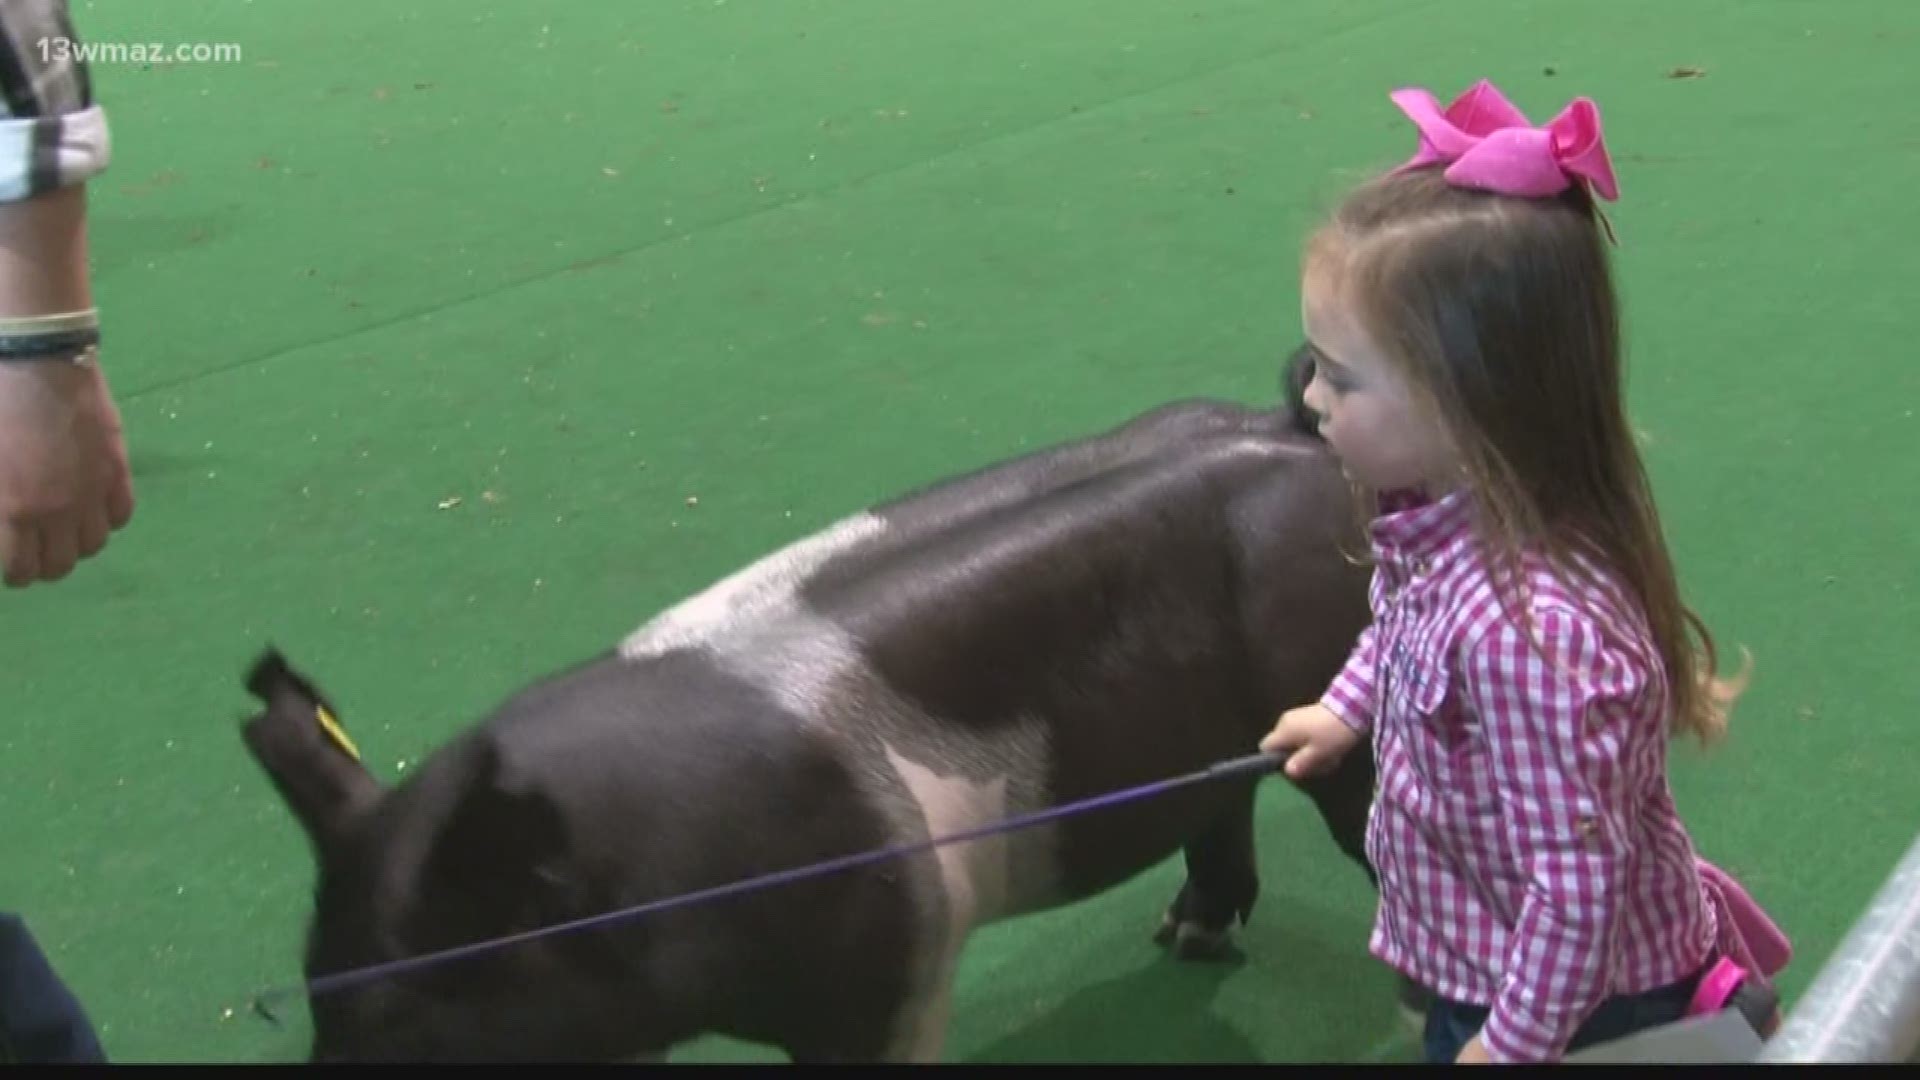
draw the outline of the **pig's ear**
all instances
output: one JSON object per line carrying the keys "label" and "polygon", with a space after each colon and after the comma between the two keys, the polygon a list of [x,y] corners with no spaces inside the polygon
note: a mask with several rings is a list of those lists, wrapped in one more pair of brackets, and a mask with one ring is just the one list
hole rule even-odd
{"label": "pig's ear", "polygon": [[1314,375],[1314,352],[1310,345],[1303,341],[1287,360],[1283,373],[1283,409],[1289,426],[1297,432],[1318,438],[1318,426],[1316,418],[1306,406],[1304,394]]}
{"label": "pig's ear", "polygon": [[436,836],[432,858],[435,870],[447,879],[476,884],[489,880],[498,880],[552,866],[566,854],[567,836],[561,813],[549,797],[515,782],[504,766],[498,745],[484,738],[475,744],[475,755],[463,789]]}
{"label": "pig's ear", "polygon": [[498,933],[523,931],[564,920],[585,901],[570,870],[569,837],[561,811],[548,795],[517,782],[503,763],[497,744],[483,738],[477,743],[459,795],[436,833],[422,876],[435,883],[435,895],[459,897],[451,910],[440,904],[413,912],[415,938],[447,948]]}
{"label": "pig's ear", "polygon": [[381,797],[380,784],[359,762],[359,754],[323,693],[289,666],[280,652],[270,649],[254,664],[246,680],[246,687],[265,707],[242,727],[244,740],[320,853],[343,835],[352,820]]}

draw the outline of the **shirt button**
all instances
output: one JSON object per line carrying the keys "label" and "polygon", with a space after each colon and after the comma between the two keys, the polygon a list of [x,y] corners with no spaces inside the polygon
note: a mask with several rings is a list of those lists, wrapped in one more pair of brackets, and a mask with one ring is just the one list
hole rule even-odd
{"label": "shirt button", "polygon": [[1598,822],[1593,816],[1581,816],[1577,822],[1577,828],[1583,838],[1592,839],[1598,831]]}

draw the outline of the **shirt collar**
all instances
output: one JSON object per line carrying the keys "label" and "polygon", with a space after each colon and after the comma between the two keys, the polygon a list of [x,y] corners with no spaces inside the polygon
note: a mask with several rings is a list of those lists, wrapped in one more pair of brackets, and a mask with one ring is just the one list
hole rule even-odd
{"label": "shirt collar", "polygon": [[1379,500],[1380,513],[1370,524],[1369,530],[1373,543],[1383,558],[1410,559],[1431,562],[1471,534],[1474,504],[1470,492],[1460,488],[1437,499],[1412,491],[1383,492]]}

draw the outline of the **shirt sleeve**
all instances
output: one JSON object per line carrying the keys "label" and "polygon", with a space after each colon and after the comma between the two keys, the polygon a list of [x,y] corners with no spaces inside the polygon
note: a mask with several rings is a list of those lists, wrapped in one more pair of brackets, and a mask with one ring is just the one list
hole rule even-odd
{"label": "shirt sleeve", "polygon": [[0,202],[20,201],[62,187],[84,182],[104,171],[110,158],[110,140],[104,111],[93,99],[90,68],[82,44],[72,26],[67,0],[7,0],[0,4],[0,156]]}
{"label": "shirt sleeve", "polygon": [[1468,694],[1482,722],[1510,845],[1528,881],[1500,991],[1480,1036],[1492,1061],[1557,1061],[1579,1028],[1610,993],[1629,842],[1624,749],[1631,745],[1646,673],[1604,645],[1597,626],[1572,612],[1550,609],[1535,613],[1540,648],[1536,651],[1524,627],[1505,623],[1490,631],[1466,656]]}
{"label": "shirt sleeve", "polygon": [[1362,632],[1354,649],[1343,667],[1323,695],[1320,704],[1355,731],[1364,734],[1370,733],[1374,717],[1378,646],[1375,625],[1370,623]]}

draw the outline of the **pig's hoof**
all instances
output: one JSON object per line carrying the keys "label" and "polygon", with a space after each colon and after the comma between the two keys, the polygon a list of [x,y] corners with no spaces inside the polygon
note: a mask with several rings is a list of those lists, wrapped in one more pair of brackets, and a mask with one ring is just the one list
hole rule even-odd
{"label": "pig's hoof", "polygon": [[1228,929],[1209,930],[1194,922],[1176,920],[1169,912],[1154,936],[1154,941],[1163,947],[1170,946],[1176,959],[1184,961],[1209,962],[1237,961],[1243,958],[1232,940]]}
{"label": "pig's hoof", "polygon": [[1153,940],[1157,945],[1164,946],[1172,944],[1176,938],[1179,924],[1173,913],[1169,911],[1163,915],[1161,923],[1153,936]]}

